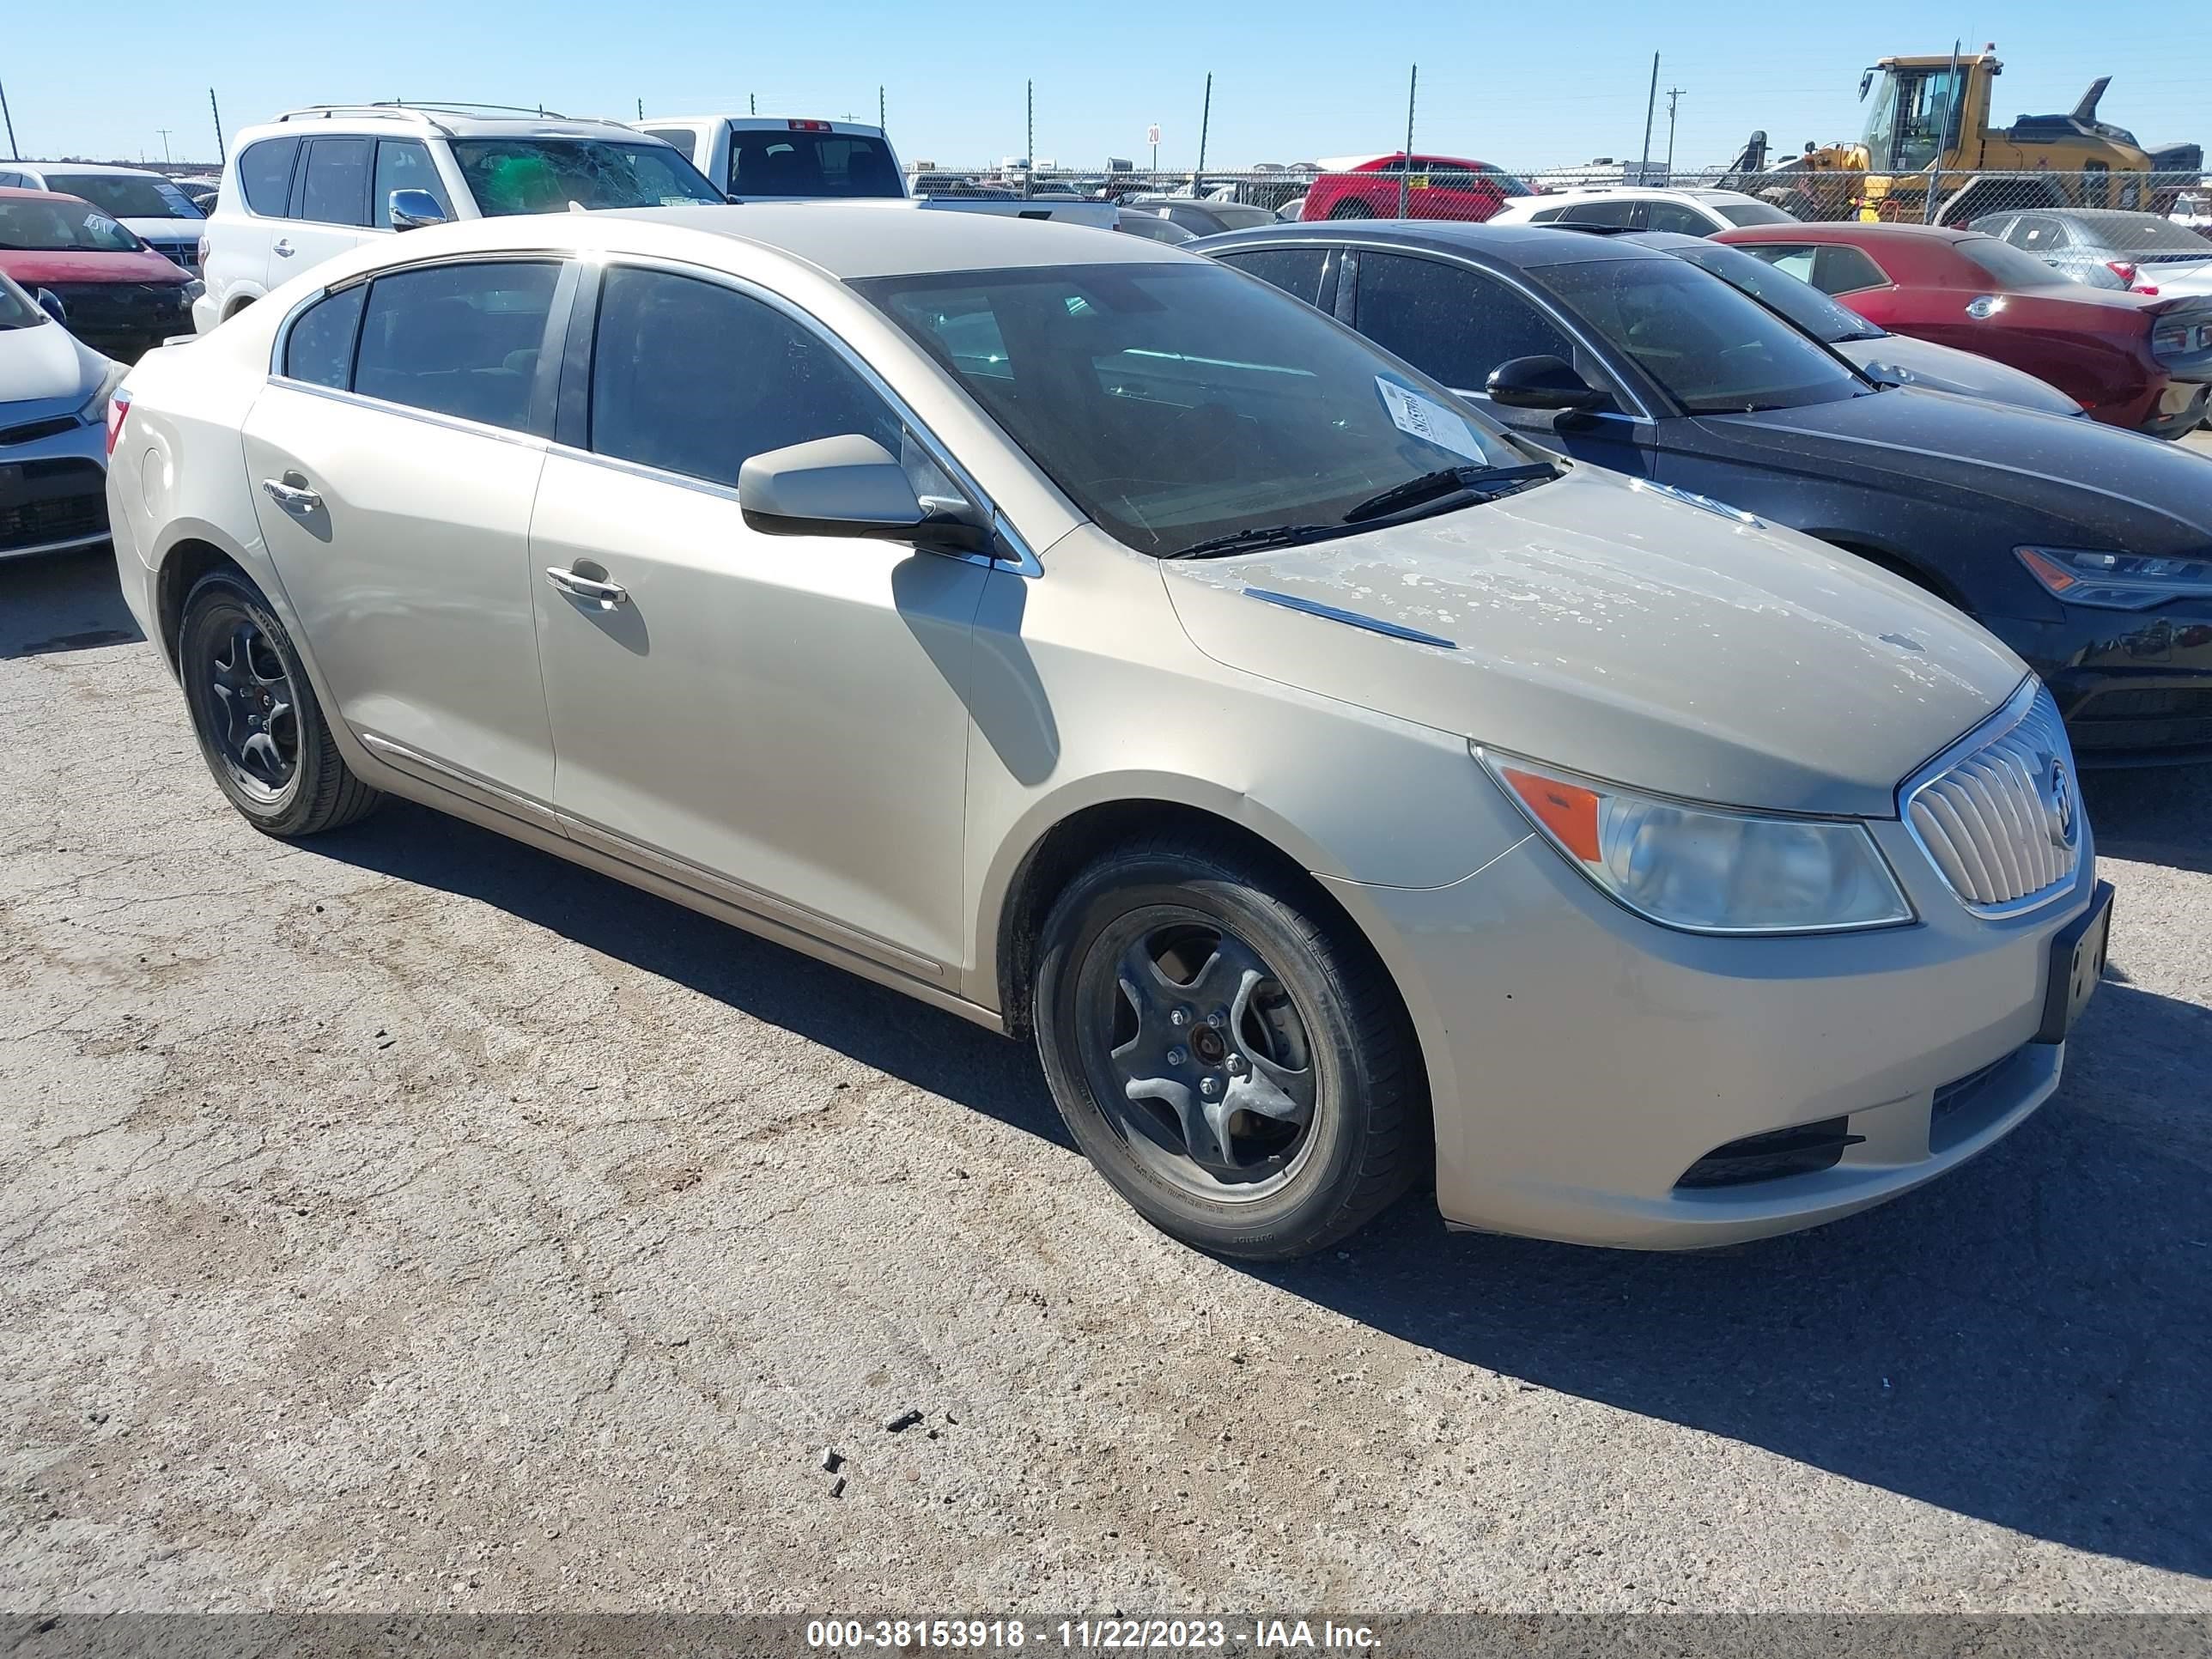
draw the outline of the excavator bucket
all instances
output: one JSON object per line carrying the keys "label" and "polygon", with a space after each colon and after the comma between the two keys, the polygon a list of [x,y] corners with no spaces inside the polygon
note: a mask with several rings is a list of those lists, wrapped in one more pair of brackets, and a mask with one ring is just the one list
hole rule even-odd
{"label": "excavator bucket", "polygon": [[2105,76],[2093,82],[2071,113],[2071,119],[2085,126],[2096,124],[2099,104],[2112,79],[2111,76]]}

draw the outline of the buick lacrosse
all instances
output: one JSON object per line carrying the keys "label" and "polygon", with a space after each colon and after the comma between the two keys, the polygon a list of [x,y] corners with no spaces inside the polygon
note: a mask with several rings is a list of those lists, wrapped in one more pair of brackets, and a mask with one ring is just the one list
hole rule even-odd
{"label": "buick lacrosse", "polygon": [[679,209],[492,220],[416,231],[329,262],[197,342],[152,353],[116,395],[109,491],[125,592],[174,673],[216,786],[261,830],[301,837],[360,818],[386,793],[427,803],[1036,1043],[1058,1109],[1096,1168],[1152,1223],[1205,1249],[1251,1259],[1295,1255],[1347,1234],[1429,1174],[1450,1224],[1616,1246],[1704,1246],[1837,1218],[1941,1175],[2019,1125],[2057,1086],[2068,1030],[2100,970],[2107,912],[2060,721],[2022,661],[1967,618],[1896,577],[1714,504],[1547,453],[1345,327],[1250,276],[1148,240],[1048,224],[818,206]]}

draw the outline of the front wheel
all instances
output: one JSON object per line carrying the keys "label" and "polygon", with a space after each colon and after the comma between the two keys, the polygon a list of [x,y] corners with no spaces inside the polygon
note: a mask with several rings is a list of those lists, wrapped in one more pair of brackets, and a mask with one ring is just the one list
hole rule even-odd
{"label": "front wheel", "polygon": [[1365,1224],[1399,1196],[1425,1165],[1429,1149],[1423,1080],[1404,1014],[1380,963],[1345,924],[1231,848],[1196,841],[1145,844],[1106,855],[1078,877],[1054,905],[1044,927],[1036,980],[1038,1042],[1048,1080],[1071,1133],[1109,1182],[1161,1230],[1208,1251],[1251,1260],[1285,1260],[1322,1247]]}
{"label": "front wheel", "polygon": [[220,570],[202,577],[185,599],[179,638],[178,668],[203,756],[225,796],[255,828],[278,837],[303,836],[351,823],[375,808],[382,796],[352,774],[337,751],[296,650],[261,593],[243,575]]}

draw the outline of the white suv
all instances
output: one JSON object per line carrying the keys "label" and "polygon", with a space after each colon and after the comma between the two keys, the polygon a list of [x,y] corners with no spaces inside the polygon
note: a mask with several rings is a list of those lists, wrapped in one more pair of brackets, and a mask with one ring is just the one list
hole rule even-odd
{"label": "white suv", "polygon": [[481,106],[427,106],[395,104],[315,106],[290,112],[239,134],[225,167],[216,205],[199,243],[205,292],[194,304],[195,330],[204,334],[291,277],[374,238],[442,221],[562,210],[723,203],[726,199],[684,156],[665,143],[616,123]]}
{"label": "white suv", "polygon": [[1742,192],[1717,189],[1680,189],[1630,186],[1593,186],[1569,189],[1510,199],[1489,222],[1494,224],[1563,223],[1603,226],[1636,231],[1659,231],[1703,236],[1737,226],[1796,223],[1796,216],[1768,203]]}
{"label": "white suv", "polygon": [[203,214],[188,196],[166,176],[147,169],[87,163],[0,161],[0,186],[58,192],[81,198],[121,223],[150,247],[195,276],[198,275],[198,246],[205,224]]}

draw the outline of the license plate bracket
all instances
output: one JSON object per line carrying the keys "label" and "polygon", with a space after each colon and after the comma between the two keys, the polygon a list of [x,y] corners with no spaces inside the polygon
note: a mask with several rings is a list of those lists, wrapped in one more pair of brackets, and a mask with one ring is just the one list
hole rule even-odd
{"label": "license plate bracket", "polygon": [[2104,972],[2108,948],[2111,905],[2114,890],[2110,883],[2098,882],[2090,907],[2051,941],[2048,977],[2041,1024],[2033,1040],[2044,1043],[2063,1042],[2092,997]]}

